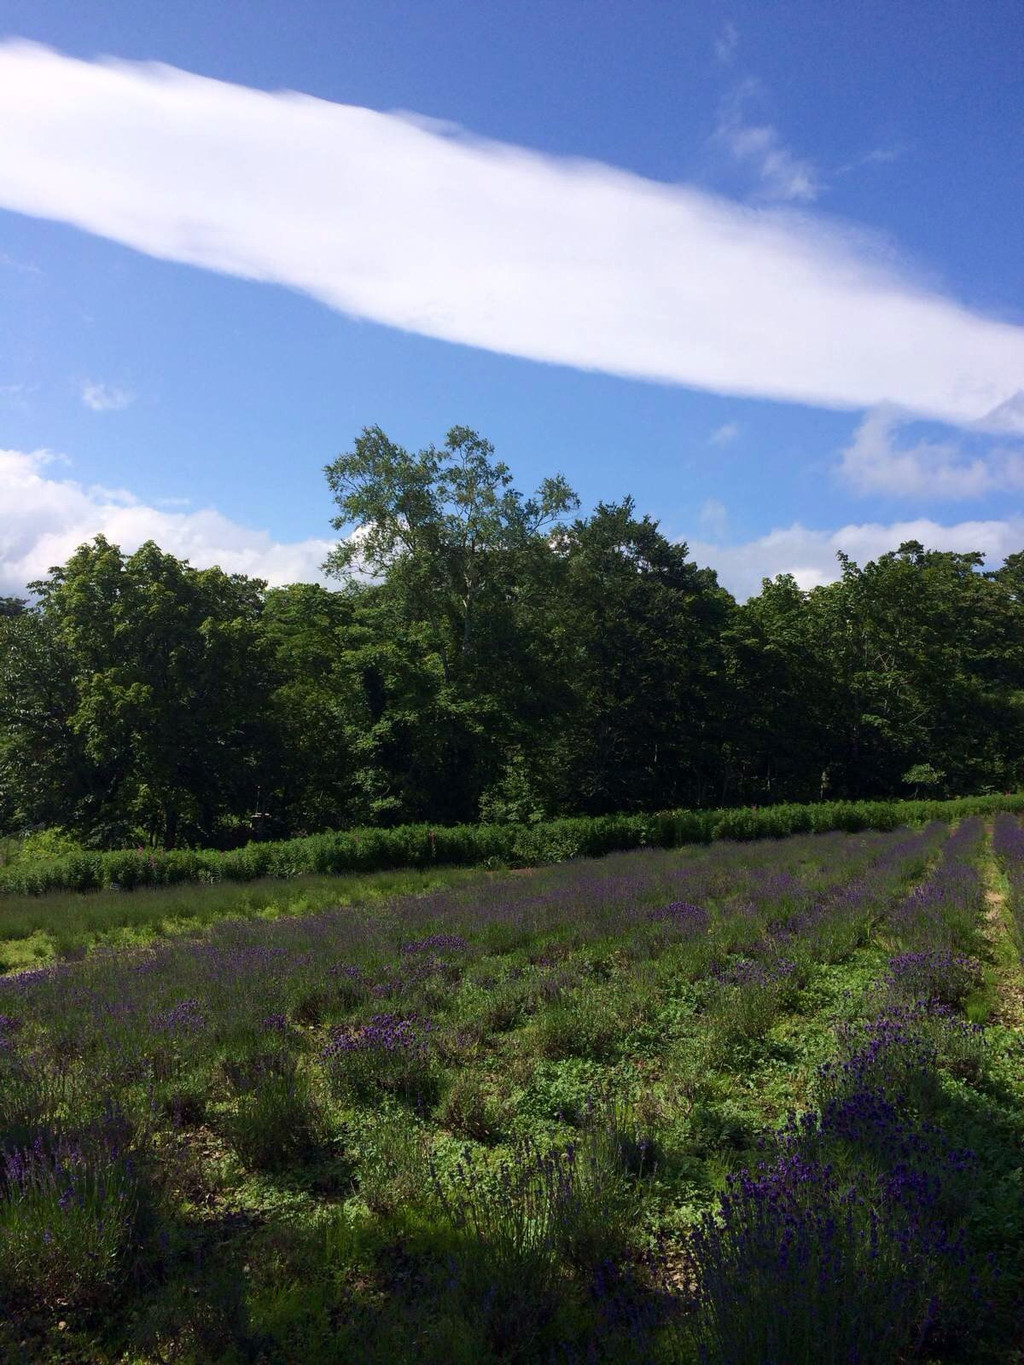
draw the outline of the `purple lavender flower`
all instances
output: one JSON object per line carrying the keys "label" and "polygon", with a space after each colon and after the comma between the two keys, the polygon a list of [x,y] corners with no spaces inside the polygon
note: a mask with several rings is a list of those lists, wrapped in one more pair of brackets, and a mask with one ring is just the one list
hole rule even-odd
{"label": "purple lavender flower", "polygon": [[890,958],[882,985],[893,997],[906,1000],[942,1004],[954,1007],[961,1006],[972,992],[982,984],[984,976],[981,964],[973,957],[944,948],[905,952]]}
{"label": "purple lavender flower", "polygon": [[710,917],[706,909],[698,905],[684,901],[674,901],[663,907],[649,911],[647,915],[648,922],[668,925],[686,937],[696,936],[707,932],[710,926]]}
{"label": "purple lavender flower", "polygon": [[730,1177],[718,1212],[705,1214],[692,1239],[697,1275],[690,1323],[702,1361],[749,1360],[780,1362],[802,1360],[873,1361],[893,1359],[918,1344],[931,1325],[937,1291],[963,1262],[963,1237],[947,1225],[941,1202],[942,1182],[939,1174],[899,1165],[876,1176],[866,1171],[843,1177],[831,1166],[805,1157],[797,1147],[774,1162]]}
{"label": "purple lavender flower", "polygon": [[415,1015],[404,1017],[389,1013],[373,1015],[368,1023],[358,1027],[335,1029],[321,1053],[321,1060],[334,1087],[368,1099],[381,1091],[390,1092],[408,1099],[424,1099],[436,1092],[438,1079],[432,1042],[435,1026],[431,1020]]}
{"label": "purple lavender flower", "polygon": [[468,941],[459,934],[449,933],[437,933],[421,939],[404,944],[401,951],[406,954],[430,953],[435,954],[447,954],[466,951],[469,947]]}
{"label": "purple lavender flower", "polygon": [[182,1000],[169,1009],[156,1013],[152,1020],[152,1027],[155,1032],[173,1035],[186,1034],[202,1031],[206,1026],[206,1020],[198,1000],[192,998]]}

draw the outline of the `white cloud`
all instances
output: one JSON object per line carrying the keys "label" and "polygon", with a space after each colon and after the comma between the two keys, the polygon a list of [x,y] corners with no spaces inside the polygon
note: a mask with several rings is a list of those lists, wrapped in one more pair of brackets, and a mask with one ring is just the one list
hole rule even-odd
{"label": "white cloud", "polygon": [[129,552],[150,538],[165,550],[188,559],[198,568],[219,564],[224,570],[262,577],[276,585],[296,581],[324,581],[319,566],[335,542],[316,538],[293,542],[275,542],[268,533],[239,525],[212,508],[191,512],[176,512],[142,504],[128,489],[86,488],[71,479],[50,477],[50,467],[61,459],[47,452],[26,453],[0,449],[0,594],[19,593],[29,581],[45,576],[50,567],[65,562],[78,546],[100,533]]}
{"label": "white cloud", "polygon": [[33,391],[25,383],[0,384],[0,405],[6,408],[25,412],[29,410],[28,394]]}
{"label": "white cloud", "polygon": [[1019,435],[1024,433],[1024,389],[1019,389],[976,424],[982,429],[992,432],[1001,432]]}
{"label": "white cloud", "polygon": [[728,20],[714,45],[715,58],[723,65],[729,65],[734,59],[739,39],[739,33],[734,23]]}
{"label": "white cloud", "polygon": [[974,313],[883,264],[884,250],[864,234],[828,220],[741,205],[690,187],[656,183],[608,166],[552,157],[463,135],[441,134],[418,121],[289,93],[268,94],[154,65],[70,60],[36,45],[0,44],[0,206],[69,223],[156,256],[297,289],[349,314],[447,340],[528,358],[730,393],[857,409],[886,402],[961,423],[979,420],[1024,388],[1024,328]]}
{"label": "white cloud", "polygon": [[736,439],[740,431],[739,425],[733,421],[722,425],[714,430],[709,437],[709,445],[720,447],[731,443]]}
{"label": "white cloud", "polygon": [[1008,554],[1024,549],[1024,515],[1017,514],[1004,519],[967,521],[945,526],[926,517],[888,524],[871,523],[851,524],[834,531],[809,529],[797,523],[734,546],[686,537],[691,559],[717,569],[721,583],[740,600],[758,592],[762,578],[791,573],[802,588],[809,589],[834,580],[840,576],[836,553],[842,551],[861,564],[897,547],[906,540],[919,540],[926,548],[962,552],[979,550],[985,554],[990,567],[997,567]]}
{"label": "white cloud", "polygon": [[80,396],[83,403],[93,411],[98,412],[123,410],[130,405],[134,398],[133,393],[119,387],[86,380],[80,385]]}
{"label": "white cloud", "polygon": [[902,145],[874,148],[858,158],[859,165],[882,164],[890,164],[899,159],[903,154],[905,149]]}
{"label": "white cloud", "polygon": [[958,440],[935,441],[921,440],[900,446],[895,434],[905,417],[890,406],[882,406],[868,413],[841,457],[840,474],[857,493],[888,495],[938,501],[951,501],[978,498],[995,491],[1024,489],[1024,451],[996,446],[983,455],[968,456]]}
{"label": "white cloud", "polygon": [[746,121],[746,104],[760,90],[757,82],[749,80],[742,83],[724,103],[713,140],[726,148],[734,160],[749,167],[758,181],[758,192],[761,198],[776,201],[811,202],[817,198],[819,188],[817,172],[810,161],[796,156],[785,145],[776,128],[770,124],[757,124]]}

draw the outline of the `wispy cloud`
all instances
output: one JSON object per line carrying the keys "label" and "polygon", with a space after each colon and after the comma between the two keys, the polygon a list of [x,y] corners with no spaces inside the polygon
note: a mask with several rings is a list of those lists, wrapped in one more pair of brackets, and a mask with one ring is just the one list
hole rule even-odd
{"label": "wispy cloud", "polygon": [[841,458],[839,473],[854,492],[912,498],[931,502],[969,500],[999,491],[1024,489],[1024,451],[997,444],[980,454],[968,454],[961,439],[901,441],[898,434],[907,417],[889,406],[881,406],[867,414]]}
{"label": "wispy cloud", "polygon": [[276,583],[322,580],[320,565],[335,542],[314,538],[293,542],[277,542],[266,532],[238,524],[212,508],[179,513],[144,504],[128,489],[87,488],[70,478],[54,476],[53,466],[67,461],[46,451],[29,453],[0,449],[0,594],[21,592],[27,583],[45,575],[51,566],[64,563],[77,546],[101,533],[130,552],[147,539],[203,568],[217,563],[227,571],[248,573]]}
{"label": "wispy cloud", "polygon": [[810,202],[818,198],[819,180],[816,169],[809,160],[796,156],[785,144],[777,130],[772,124],[751,122],[747,116],[748,104],[759,96],[760,86],[755,80],[747,80],[737,87],[723,103],[713,140],[727,150],[733,159],[749,168],[755,179],[757,193],[761,198],[783,202]]}
{"label": "wispy cloud", "polygon": [[726,506],[719,500],[714,498],[708,498],[703,502],[699,511],[698,520],[704,534],[718,541],[724,538],[728,524],[728,514]]}
{"label": "wispy cloud", "polygon": [[38,275],[42,273],[39,267],[30,262],[24,262],[12,257],[5,252],[0,251],[0,268],[9,269],[21,273]]}
{"label": "wispy cloud", "polygon": [[116,386],[85,380],[80,386],[80,396],[83,403],[94,412],[117,411],[125,409],[133,402],[134,396],[131,392]]}
{"label": "wispy cloud", "polygon": [[405,118],[289,93],[268,94],[154,65],[74,61],[34,45],[0,44],[0,206],[70,223],[152,255],[301,290],[346,313],[439,338],[527,358],[730,393],[857,409],[885,402],[959,422],[976,421],[1011,397],[1024,379],[1024,328],[979,315],[896,271],[869,237],[829,220],[734,203],[691,187],[659,184],[608,166],[553,157],[430,129]]}
{"label": "wispy cloud", "polygon": [[991,567],[997,567],[1007,555],[1024,548],[1024,516],[1016,515],[1004,519],[967,521],[946,525],[925,518],[889,523],[850,524],[837,530],[812,529],[796,523],[735,546],[723,545],[715,539],[686,539],[692,559],[717,569],[721,583],[741,601],[758,592],[762,578],[791,573],[802,588],[809,589],[839,578],[838,550],[862,564],[910,540],[918,540],[929,549],[984,552]]}
{"label": "wispy cloud", "polygon": [[719,36],[714,43],[714,49],[716,60],[723,65],[731,64],[735,56],[739,40],[739,34],[734,22],[728,21],[724,26]]}
{"label": "wispy cloud", "polygon": [[889,146],[882,146],[871,149],[866,152],[835,168],[834,174],[842,175],[866,166],[891,164],[900,159],[908,150],[907,145],[902,143]]}
{"label": "wispy cloud", "polygon": [[30,408],[29,395],[35,391],[36,386],[23,383],[0,384],[0,406],[10,410],[28,412]]}
{"label": "wispy cloud", "polygon": [[739,425],[733,421],[722,425],[715,429],[708,438],[709,446],[722,447],[731,443],[738,437],[740,430]]}

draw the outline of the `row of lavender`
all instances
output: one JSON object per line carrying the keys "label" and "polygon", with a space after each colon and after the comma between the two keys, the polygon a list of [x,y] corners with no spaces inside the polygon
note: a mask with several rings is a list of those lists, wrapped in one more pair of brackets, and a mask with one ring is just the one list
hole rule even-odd
{"label": "row of lavender", "polygon": [[979,934],[985,887],[978,860],[986,837],[981,820],[967,820],[949,839],[934,873],[897,903],[880,930],[891,956],[873,988],[838,1027],[836,1057],[818,1070],[815,1108],[788,1122],[759,1167],[732,1178],[720,1209],[705,1216],[692,1244],[697,1288],[688,1333],[702,1362],[873,1362],[903,1360],[975,1332],[996,1290],[994,1272],[969,1224],[980,1175],[976,1153],[950,1139],[946,1122],[949,1091],[983,1076],[986,1064],[984,1030],[964,1018],[963,1008],[984,983]]}

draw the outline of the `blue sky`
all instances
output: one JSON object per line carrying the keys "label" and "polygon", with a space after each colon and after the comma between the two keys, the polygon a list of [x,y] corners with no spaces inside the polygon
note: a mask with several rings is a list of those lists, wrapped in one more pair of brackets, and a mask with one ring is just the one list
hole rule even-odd
{"label": "blue sky", "polygon": [[833,575],[837,547],[865,560],[912,535],[938,547],[986,549],[993,564],[1024,542],[1024,262],[1020,249],[1023,26],[1018,3],[694,3],[373,2],[149,6],[4,0],[0,15],[0,453],[0,591],[14,591],[100,529],[129,548],[149,535],[176,553],[281,580],[313,576],[332,533],[323,466],[368,423],[415,447],[466,423],[490,437],[524,489],[560,469],[589,505],[629,493],[742,597],[766,574],[792,570],[806,587]]}

